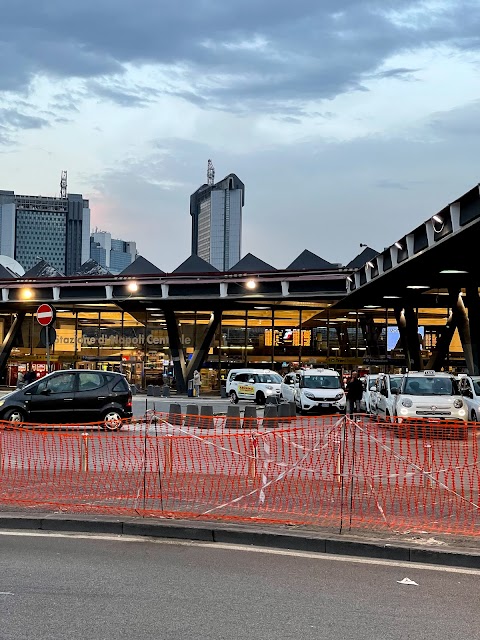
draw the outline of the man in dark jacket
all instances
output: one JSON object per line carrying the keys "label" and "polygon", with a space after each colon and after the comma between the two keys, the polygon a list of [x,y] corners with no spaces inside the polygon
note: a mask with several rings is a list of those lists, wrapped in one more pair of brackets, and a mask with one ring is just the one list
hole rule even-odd
{"label": "man in dark jacket", "polygon": [[25,386],[36,380],[36,372],[34,371],[30,368],[25,374],[24,379],[24,384]]}
{"label": "man in dark jacket", "polygon": [[363,394],[363,385],[361,381],[358,377],[357,372],[353,372],[351,377],[349,381],[346,386],[347,412],[352,419],[354,411],[360,412],[360,402],[362,398]]}

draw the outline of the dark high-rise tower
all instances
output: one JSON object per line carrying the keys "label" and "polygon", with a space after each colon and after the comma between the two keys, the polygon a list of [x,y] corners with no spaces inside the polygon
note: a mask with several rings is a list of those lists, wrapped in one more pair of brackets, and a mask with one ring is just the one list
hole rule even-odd
{"label": "dark high-rise tower", "polygon": [[213,183],[211,160],[209,163],[208,183],[201,186],[190,198],[190,213],[192,217],[192,254],[199,256],[221,271],[226,271],[236,264],[241,257],[242,211],[244,204],[244,198],[245,186],[235,174],[230,174],[217,183]]}

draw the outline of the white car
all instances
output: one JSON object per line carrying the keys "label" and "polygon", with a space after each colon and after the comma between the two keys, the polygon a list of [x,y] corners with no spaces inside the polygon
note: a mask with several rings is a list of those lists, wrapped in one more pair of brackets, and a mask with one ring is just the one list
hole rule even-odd
{"label": "white car", "polygon": [[468,412],[468,419],[474,422],[478,422],[480,415],[480,376],[463,376],[459,379],[460,391],[467,406]]}
{"label": "white car", "polygon": [[399,418],[417,418],[424,417],[429,418],[468,421],[468,408],[459,390],[457,382],[451,374],[427,370],[420,372],[410,372],[404,375],[395,406],[396,414]]}
{"label": "white car", "polygon": [[365,411],[368,413],[372,413],[375,411],[376,401],[376,394],[378,378],[378,374],[373,375],[367,375],[362,381],[365,387],[363,394],[363,403],[365,407]]}
{"label": "white car", "polygon": [[305,369],[286,375],[282,383],[282,395],[285,400],[295,402],[297,409],[303,414],[320,410],[330,412],[345,411],[346,405],[346,397],[342,387],[340,375],[336,371],[328,369]]}
{"label": "white car", "polygon": [[397,394],[399,388],[402,382],[403,376],[402,374],[379,374],[373,401],[375,414],[382,420],[390,420],[396,414]]}
{"label": "white car", "polygon": [[271,370],[266,369],[262,370],[256,369],[231,369],[228,374],[226,384],[226,392],[233,404],[238,403],[239,399],[253,400],[258,404],[265,404],[266,398],[271,397],[280,398],[282,377],[279,374]]}

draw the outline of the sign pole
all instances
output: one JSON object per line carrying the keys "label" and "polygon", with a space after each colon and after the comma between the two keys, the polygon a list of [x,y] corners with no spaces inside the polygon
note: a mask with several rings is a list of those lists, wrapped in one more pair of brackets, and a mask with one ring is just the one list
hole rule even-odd
{"label": "sign pole", "polygon": [[49,334],[49,328],[47,325],[46,332],[46,348],[47,368],[47,373],[50,373],[50,353]]}
{"label": "sign pole", "polygon": [[[56,313],[54,308],[48,304],[44,303],[38,307],[36,314],[37,322],[43,327],[42,331],[45,330],[45,339],[47,366],[47,373],[50,373],[50,326],[55,319]],[[52,327],[52,344],[55,344],[55,331]]]}

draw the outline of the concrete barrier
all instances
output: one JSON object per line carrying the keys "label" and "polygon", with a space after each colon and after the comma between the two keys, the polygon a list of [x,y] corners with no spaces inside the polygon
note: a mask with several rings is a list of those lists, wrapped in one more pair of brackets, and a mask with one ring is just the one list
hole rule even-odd
{"label": "concrete barrier", "polygon": [[291,420],[291,412],[289,403],[283,402],[278,405],[278,418],[279,418],[278,422],[284,424],[288,425]]}
{"label": "concrete barrier", "polygon": [[291,401],[288,403],[290,407],[290,415],[292,419],[295,419],[296,417],[296,405],[294,401]]}
{"label": "concrete barrier", "polygon": [[181,405],[178,403],[171,403],[167,419],[170,424],[175,425],[182,425],[183,420],[181,413]]}
{"label": "concrete barrier", "polygon": [[263,422],[263,426],[273,428],[278,426],[278,409],[276,404],[265,404],[264,415],[265,420]]}
{"label": "concrete barrier", "polygon": [[225,428],[240,428],[241,426],[240,411],[240,407],[236,405],[229,405],[227,408],[226,420],[225,424]]}
{"label": "concrete barrier", "polygon": [[161,387],[158,385],[154,385],[153,390],[153,396],[156,397],[161,397]]}
{"label": "concrete barrier", "polygon": [[147,396],[153,396],[154,390],[154,386],[152,385],[148,385],[147,388]]}
{"label": "concrete barrier", "polygon": [[205,405],[201,405],[200,410],[199,427],[206,429],[213,429],[214,427],[213,406]]}
{"label": "concrete barrier", "polygon": [[254,405],[246,405],[244,411],[243,428],[252,429],[257,429],[258,427],[257,407]]}
{"label": "concrete barrier", "polygon": [[199,416],[198,405],[194,404],[188,404],[186,408],[185,422],[184,425],[186,427],[199,427]]}
{"label": "concrete barrier", "polygon": [[162,393],[163,397],[170,397],[170,388],[169,386],[165,384],[162,388]]}

